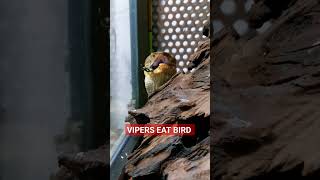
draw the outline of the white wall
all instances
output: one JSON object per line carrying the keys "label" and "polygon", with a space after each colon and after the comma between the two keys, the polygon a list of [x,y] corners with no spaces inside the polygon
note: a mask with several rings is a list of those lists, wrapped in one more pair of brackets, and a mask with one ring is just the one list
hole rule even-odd
{"label": "white wall", "polygon": [[128,105],[130,102],[132,93],[131,80],[131,66],[130,31],[129,2],[129,0],[111,0],[110,4],[111,8],[110,15],[111,32],[110,36],[111,64],[111,80],[110,84],[111,88],[111,129],[117,128],[122,129],[123,127],[125,118],[127,114],[128,109]]}

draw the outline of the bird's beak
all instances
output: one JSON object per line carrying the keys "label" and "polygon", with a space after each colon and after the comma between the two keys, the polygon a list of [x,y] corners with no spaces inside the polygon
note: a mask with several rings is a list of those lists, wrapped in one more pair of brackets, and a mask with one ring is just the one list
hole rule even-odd
{"label": "bird's beak", "polygon": [[143,67],[142,69],[147,72],[152,72],[153,70],[151,68]]}

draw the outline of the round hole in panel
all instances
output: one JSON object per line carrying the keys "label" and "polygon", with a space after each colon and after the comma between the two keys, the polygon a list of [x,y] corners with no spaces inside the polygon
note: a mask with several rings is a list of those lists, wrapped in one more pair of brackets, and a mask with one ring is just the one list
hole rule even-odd
{"label": "round hole in panel", "polygon": [[187,18],[189,15],[186,13],[184,13],[183,16],[185,18]]}
{"label": "round hole in panel", "polygon": [[249,29],[248,23],[244,20],[240,20],[242,19],[235,21],[233,25],[234,29],[236,30],[239,35],[244,35]]}
{"label": "round hole in panel", "polygon": [[158,18],[158,17],[156,14],[152,17],[155,22]]}
{"label": "round hole in panel", "polygon": [[201,36],[199,34],[195,34],[194,38],[195,37],[197,39]]}
{"label": "round hole in panel", "polygon": [[176,40],[177,39],[177,35],[173,34],[175,35],[172,35],[171,39],[172,37],[172,40]]}
{"label": "round hole in panel", "polygon": [[169,53],[171,51],[167,48],[163,51]]}
{"label": "round hole in panel", "polygon": [[173,5],[173,0],[168,0],[168,5]]}
{"label": "round hole in panel", "polygon": [[169,41],[168,44],[169,47],[172,47],[173,46],[173,42]]}
{"label": "round hole in panel", "polygon": [[177,49],[176,48],[172,48],[171,51],[174,55],[177,51]]}
{"label": "round hole in panel", "polygon": [[160,3],[162,6],[166,4],[166,0],[160,0]]}
{"label": "round hole in panel", "polygon": [[179,5],[180,3],[181,5],[181,0],[175,0],[175,4]]}
{"label": "round hole in panel", "polygon": [[168,27],[169,25],[169,21],[165,21],[164,24],[165,27]]}
{"label": "round hole in panel", "polygon": [[213,20],[212,22],[213,30],[214,34],[220,31],[220,29],[221,31],[224,26],[222,22],[223,21],[217,20]]}
{"label": "round hole in panel", "polygon": [[164,7],[164,12],[167,13],[169,12],[169,7]]}
{"label": "round hole in panel", "polygon": [[158,29],[154,27],[153,29],[152,27],[152,31],[156,34],[158,33]]}
{"label": "round hole in panel", "polygon": [[185,49],[183,48],[179,48],[179,53],[184,53]]}
{"label": "round hole in panel", "polygon": [[180,15],[182,14],[178,13],[174,16],[178,19],[182,16]]}
{"label": "round hole in panel", "polygon": [[177,20],[176,22],[175,20],[171,22],[172,26],[176,26],[177,24]]}
{"label": "round hole in panel", "polygon": [[179,9],[180,11],[184,11],[185,9],[184,5],[183,7],[182,5]]}
{"label": "round hole in panel", "polygon": [[182,26],[183,26],[185,22],[182,20],[180,22],[179,20],[179,25]]}
{"label": "round hole in panel", "polygon": [[179,61],[179,66],[183,67],[184,65],[184,61]]}
{"label": "round hole in panel", "polygon": [[188,72],[188,69],[187,68],[183,68],[183,72],[186,73]]}
{"label": "round hole in panel", "polygon": [[225,0],[221,3],[220,7],[220,11],[221,10],[223,14],[227,15],[231,15],[235,13],[236,9],[236,4],[234,0]]}
{"label": "round hole in panel", "polygon": [[171,11],[174,12],[178,11],[177,10],[177,7],[173,6],[175,7],[172,7]]}
{"label": "round hole in panel", "polygon": [[165,35],[164,38],[165,40],[169,40],[169,35]]}
{"label": "round hole in panel", "polygon": [[186,60],[188,59],[188,57],[185,53],[185,55],[183,55],[183,59]]}
{"label": "round hole in panel", "polygon": [[251,8],[254,3],[254,0],[246,0],[245,5],[245,9],[247,13]]}
{"label": "round hole in panel", "polygon": [[168,14],[168,18],[170,21],[173,17],[173,14]]}
{"label": "round hole in panel", "polygon": [[185,26],[183,29],[183,32],[187,32],[188,30],[187,26],[186,28]]}
{"label": "round hole in panel", "polygon": [[152,3],[155,7],[158,3],[158,1],[152,1]]}
{"label": "round hole in panel", "polygon": [[183,40],[184,38],[184,34],[180,34],[179,37],[180,40]]}
{"label": "round hole in panel", "polygon": [[192,49],[191,48],[187,48],[187,52],[190,53],[192,52]]}
{"label": "round hole in panel", "polygon": [[183,46],[188,46],[188,41],[183,41]]}
{"label": "round hole in panel", "polygon": [[182,44],[178,41],[176,41],[175,44],[176,47],[178,47]]}
{"label": "round hole in panel", "polygon": [[176,60],[180,60],[181,56],[180,58],[180,55],[176,55],[175,58]]}

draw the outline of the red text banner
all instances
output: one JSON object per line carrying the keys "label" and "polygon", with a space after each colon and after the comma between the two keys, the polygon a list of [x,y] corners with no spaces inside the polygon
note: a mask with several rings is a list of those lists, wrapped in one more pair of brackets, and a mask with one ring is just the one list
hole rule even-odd
{"label": "red text banner", "polygon": [[175,135],[180,136],[191,136],[195,135],[195,125],[193,124],[126,124],[125,127],[125,134],[129,136],[158,136],[162,135],[169,136]]}

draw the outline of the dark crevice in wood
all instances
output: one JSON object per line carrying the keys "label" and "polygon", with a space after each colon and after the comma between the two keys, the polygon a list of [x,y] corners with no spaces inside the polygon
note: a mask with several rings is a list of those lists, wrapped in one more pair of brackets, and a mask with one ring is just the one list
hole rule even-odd
{"label": "dark crevice in wood", "polygon": [[280,85],[288,83],[297,79],[301,77],[302,76],[290,76],[292,77],[288,77],[283,79],[277,80],[277,81],[265,84],[265,86],[269,86]]}

